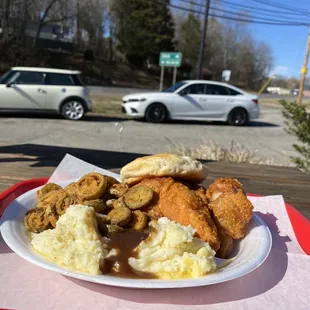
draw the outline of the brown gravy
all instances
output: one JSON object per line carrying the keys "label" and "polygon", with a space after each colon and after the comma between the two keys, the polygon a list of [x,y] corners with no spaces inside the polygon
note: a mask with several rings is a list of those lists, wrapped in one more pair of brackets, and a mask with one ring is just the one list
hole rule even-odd
{"label": "brown gravy", "polygon": [[[104,270],[102,270],[103,274],[125,278],[137,278],[154,279],[158,277],[152,273],[141,272],[135,271],[128,263],[128,257],[135,257],[135,253],[133,251],[139,243],[143,240],[147,238],[148,234],[143,232],[131,231],[124,231],[126,232],[111,233],[107,235],[109,239],[107,243],[109,248],[112,249],[112,248],[117,250],[117,254],[108,258],[104,260]],[[118,264],[117,271],[113,267]]]}

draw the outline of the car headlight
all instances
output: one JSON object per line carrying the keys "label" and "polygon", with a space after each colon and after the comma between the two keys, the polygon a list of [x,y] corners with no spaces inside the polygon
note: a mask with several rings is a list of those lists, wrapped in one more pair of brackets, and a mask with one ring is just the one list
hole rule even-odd
{"label": "car headlight", "polygon": [[135,98],[131,98],[133,99],[128,99],[127,103],[128,102],[138,102],[145,101],[148,99],[144,98],[139,98],[141,99]]}

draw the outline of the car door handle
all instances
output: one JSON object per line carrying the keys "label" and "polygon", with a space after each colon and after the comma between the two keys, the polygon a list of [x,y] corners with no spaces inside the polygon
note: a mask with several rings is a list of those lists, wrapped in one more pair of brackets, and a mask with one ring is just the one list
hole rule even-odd
{"label": "car door handle", "polygon": [[44,90],[39,88],[37,91],[40,93],[45,94],[47,92],[45,91]]}

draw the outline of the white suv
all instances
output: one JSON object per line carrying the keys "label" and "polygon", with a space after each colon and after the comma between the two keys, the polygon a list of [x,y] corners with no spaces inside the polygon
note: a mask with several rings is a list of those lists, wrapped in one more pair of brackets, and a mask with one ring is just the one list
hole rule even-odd
{"label": "white suv", "polygon": [[78,120],[82,118],[86,112],[92,111],[92,104],[89,97],[87,88],[85,87],[81,77],[81,72],[77,71],[31,67],[14,67],[0,78],[0,110],[11,111],[22,111],[26,110],[39,111],[55,111],[70,120]]}

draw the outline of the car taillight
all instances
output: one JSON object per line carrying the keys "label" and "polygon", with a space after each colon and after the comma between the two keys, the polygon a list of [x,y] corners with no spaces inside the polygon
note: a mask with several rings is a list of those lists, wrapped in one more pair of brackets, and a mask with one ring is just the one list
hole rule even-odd
{"label": "car taillight", "polygon": [[255,104],[259,104],[259,103],[258,99],[252,99],[252,100]]}

